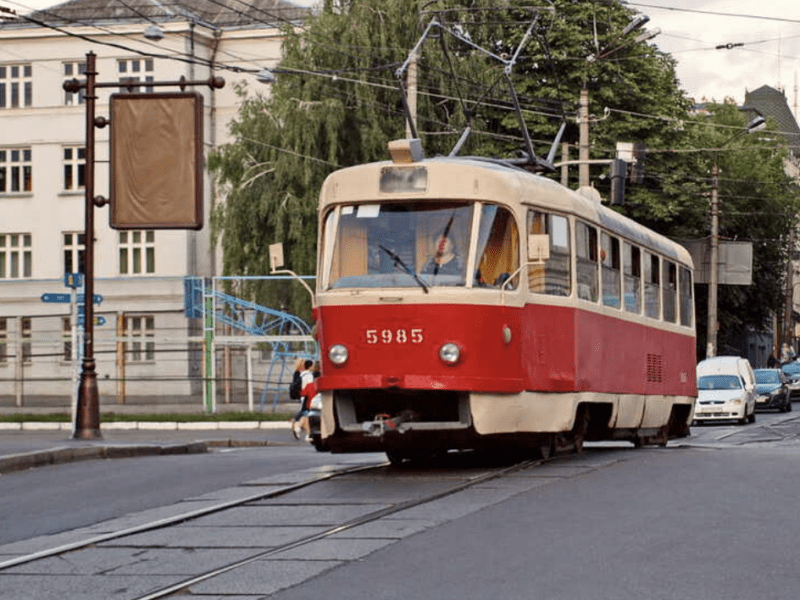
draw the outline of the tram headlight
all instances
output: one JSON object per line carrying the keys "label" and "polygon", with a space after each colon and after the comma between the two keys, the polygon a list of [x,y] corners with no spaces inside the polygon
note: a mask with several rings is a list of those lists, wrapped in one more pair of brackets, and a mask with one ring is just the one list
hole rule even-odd
{"label": "tram headlight", "polygon": [[447,364],[452,365],[456,364],[460,358],[460,348],[454,343],[446,343],[439,349],[439,356],[442,361]]}
{"label": "tram headlight", "polygon": [[340,344],[336,344],[331,346],[328,352],[328,357],[333,364],[338,365],[342,365],[348,360],[349,356],[349,351],[344,345]]}

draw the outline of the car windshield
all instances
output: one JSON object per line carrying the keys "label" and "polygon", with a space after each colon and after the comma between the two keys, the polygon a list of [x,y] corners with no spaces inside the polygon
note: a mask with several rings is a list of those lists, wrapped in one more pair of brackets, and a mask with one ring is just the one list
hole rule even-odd
{"label": "car windshield", "polygon": [[780,384],[780,376],[778,370],[757,370],[754,372],[755,376],[756,383],[762,384],[773,383]]}
{"label": "car windshield", "polygon": [[698,389],[703,390],[718,390],[741,389],[741,381],[739,377],[735,375],[707,375],[699,378],[698,385]]}
{"label": "car windshield", "polygon": [[781,368],[785,374],[792,376],[800,375],[800,363],[795,361],[795,362],[788,363],[782,366]]}

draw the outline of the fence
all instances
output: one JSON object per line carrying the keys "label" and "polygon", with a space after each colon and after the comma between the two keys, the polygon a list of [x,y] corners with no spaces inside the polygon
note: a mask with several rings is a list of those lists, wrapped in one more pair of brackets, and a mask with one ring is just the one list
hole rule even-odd
{"label": "fence", "polygon": [[[308,325],[299,318],[220,291],[220,280],[282,279],[282,277],[263,278],[218,278],[214,280],[185,278],[183,306],[133,314],[123,311],[96,313],[106,324],[95,327],[94,348],[99,395],[106,410],[109,404],[170,404],[213,412],[220,406],[237,405],[252,410],[275,409],[280,401],[288,401],[288,387],[297,357],[316,357],[317,347]],[[81,361],[81,329],[75,326],[73,316],[41,316],[5,318],[0,333],[0,406],[52,406],[68,408],[75,400]]]}

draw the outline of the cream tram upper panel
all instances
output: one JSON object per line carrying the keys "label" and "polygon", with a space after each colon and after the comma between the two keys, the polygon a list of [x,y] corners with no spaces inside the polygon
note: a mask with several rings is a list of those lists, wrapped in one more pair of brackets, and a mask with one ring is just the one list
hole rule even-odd
{"label": "cream tram upper panel", "polygon": [[[668,257],[688,265],[693,264],[689,253],[681,246],[626,217],[550,179],[508,166],[478,159],[441,157],[412,163],[398,164],[389,161],[360,165],[339,170],[328,176],[322,187],[320,198],[320,208],[323,214],[327,206],[337,203],[375,202],[406,199],[422,200],[461,199],[503,203],[510,206],[526,204],[583,218],[631,241],[657,251]],[[411,168],[425,167],[428,171],[426,191],[406,193],[387,193],[380,190],[381,171],[386,167]]]}

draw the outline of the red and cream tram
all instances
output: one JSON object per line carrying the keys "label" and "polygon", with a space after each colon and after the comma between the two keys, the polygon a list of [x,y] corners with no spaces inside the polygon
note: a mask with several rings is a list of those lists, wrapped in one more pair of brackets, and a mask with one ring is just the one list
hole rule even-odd
{"label": "red and cream tram", "polygon": [[323,393],[322,437],[331,452],[386,451],[392,461],[436,451],[496,446],[534,450],[546,455],[559,446],[580,449],[584,440],[628,440],[636,445],[657,443],[688,434],[695,396],[695,340],[691,257],[684,248],[589,198],[546,178],[497,161],[472,158],[415,159],[411,140],[390,143],[393,160],[342,169],[330,175],[321,189],[319,254],[315,314],[323,366],[319,386]]}

